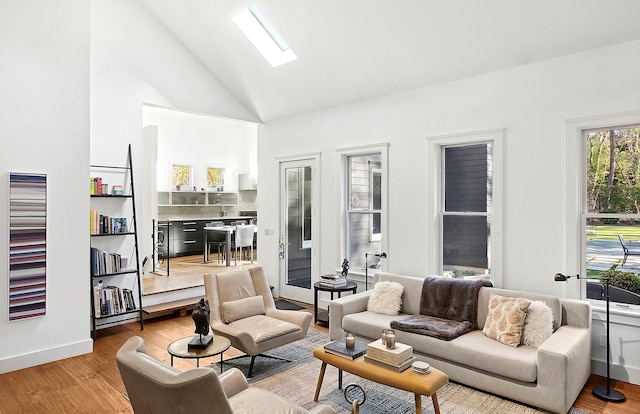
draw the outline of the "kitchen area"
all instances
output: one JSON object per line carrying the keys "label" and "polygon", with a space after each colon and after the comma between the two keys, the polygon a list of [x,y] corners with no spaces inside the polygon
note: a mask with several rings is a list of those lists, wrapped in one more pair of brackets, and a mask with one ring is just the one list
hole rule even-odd
{"label": "kitchen area", "polygon": [[[207,233],[204,228],[212,223],[229,226],[258,224],[257,191],[257,125],[252,123],[149,106],[144,106],[144,126],[153,125],[157,138],[155,164],[156,201],[152,203],[153,231],[152,275],[169,275],[171,258],[191,256],[200,263],[206,261],[204,250]],[[257,239],[254,234],[254,260]]]}

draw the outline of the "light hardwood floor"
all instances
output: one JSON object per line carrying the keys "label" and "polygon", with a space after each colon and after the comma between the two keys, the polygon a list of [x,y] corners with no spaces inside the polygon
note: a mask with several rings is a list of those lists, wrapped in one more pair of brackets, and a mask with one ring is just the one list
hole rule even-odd
{"label": "light hardwood floor", "polygon": [[[171,360],[166,350],[167,345],[174,340],[186,336],[193,335],[194,325],[190,315],[186,316],[172,316],[150,319],[145,322],[145,327],[142,332],[138,323],[131,323],[98,331],[93,353],[37,366],[0,375],[0,414],[31,413],[133,413],[131,406],[124,396],[125,390],[116,365],[115,354],[119,348],[130,336],[139,335],[144,339],[149,353],[168,364]],[[592,375],[576,402],[575,406],[596,414],[606,413],[615,414],[640,413],[640,386],[613,380],[612,386],[626,395],[627,399],[626,403],[607,403],[596,398],[591,393],[591,387],[607,383],[604,378]],[[179,370],[187,370],[195,367],[195,361],[176,358],[174,364]],[[232,348],[223,355],[227,358],[242,354],[238,351]],[[311,328],[327,333],[328,329],[313,324]],[[312,305],[302,304],[306,308],[301,311],[312,312]],[[179,283],[177,269],[172,278],[174,283]],[[217,357],[210,360],[203,360],[203,364],[218,360]]]}

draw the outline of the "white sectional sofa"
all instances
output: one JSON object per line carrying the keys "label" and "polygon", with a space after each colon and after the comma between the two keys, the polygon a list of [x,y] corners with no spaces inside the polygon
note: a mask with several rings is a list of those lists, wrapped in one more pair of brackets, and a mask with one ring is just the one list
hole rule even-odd
{"label": "white sectional sofa", "polygon": [[[396,341],[414,346],[414,355],[448,374],[450,380],[556,413],[565,413],[569,410],[585,384],[591,372],[591,309],[588,302],[525,292],[483,287],[478,294],[477,329],[449,341],[409,332],[396,330]],[[382,330],[390,327],[390,323],[419,313],[423,278],[379,272],[374,278],[374,285],[379,281],[393,281],[403,285],[402,303],[399,315],[393,316],[367,311],[367,304],[372,290],[333,300],[329,303],[330,323],[330,340],[343,338],[346,332],[352,332],[365,341],[372,341],[379,338]],[[521,298],[545,302],[552,310],[554,322],[554,333],[537,348],[526,345],[512,347],[485,336],[482,331],[488,311],[488,303],[492,295]]]}

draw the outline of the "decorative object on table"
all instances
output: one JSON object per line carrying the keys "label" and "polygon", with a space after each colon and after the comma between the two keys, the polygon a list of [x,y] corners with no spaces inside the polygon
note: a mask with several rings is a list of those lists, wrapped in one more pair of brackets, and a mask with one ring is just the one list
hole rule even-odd
{"label": "decorative object on table", "polygon": [[413,357],[413,346],[397,342],[396,342],[393,349],[388,349],[388,343],[384,346],[381,340],[377,340],[367,344],[367,356],[387,364],[397,366],[402,364]]}
{"label": "decorative object on table", "polygon": [[343,357],[349,359],[355,359],[363,355],[367,352],[367,343],[356,339],[353,348],[348,348],[346,344],[346,337],[341,339],[334,341],[328,344],[324,345],[324,351],[327,353]]}
{"label": "decorative object on table", "polygon": [[321,275],[321,279],[319,283],[323,286],[327,287],[338,288],[345,287],[349,284],[346,276],[339,275],[333,274],[326,275]]}
{"label": "decorative object on table", "polygon": [[[610,384],[611,380],[610,373],[610,361],[611,357],[610,346],[610,314],[609,277],[604,277],[600,279],[601,283],[605,281],[606,316],[606,329],[607,351],[607,386],[597,386],[592,388],[592,394],[601,400],[613,402],[623,402],[626,400],[626,396],[621,392],[611,388]],[[562,282],[566,281],[572,277],[580,278],[579,274],[571,276],[566,276],[561,273],[556,273],[554,280],[558,282]]]}
{"label": "decorative object on table", "polygon": [[366,399],[366,393],[363,388],[359,384],[351,383],[346,386],[343,394],[345,399],[352,407],[352,414],[359,414],[359,407],[365,403]]}
{"label": "decorative object on table", "polygon": [[201,298],[199,302],[196,304],[192,313],[192,318],[195,323],[195,332],[199,336],[194,336],[188,345],[189,351],[196,349],[206,349],[213,341],[213,335],[208,335],[210,327],[210,308],[208,300],[205,298]]}
{"label": "decorative object on table", "polygon": [[347,258],[344,258],[343,262],[342,263],[342,270],[341,274],[346,278],[348,275],[348,271],[350,267],[350,264]]}
{"label": "decorative object on table", "polygon": [[386,338],[385,345],[387,349],[391,349],[391,350],[396,348],[396,339],[395,332],[391,329],[386,332]]}
{"label": "decorative object on table", "polygon": [[[368,257],[371,253],[365,253],[365,291],[368,290],[368,267],[369,269],[368,262]],[[373,256],[381,258],[386,258],[388,257],[386,253],[382,252],[383,253],[377,253],[373,255]]]}
{"label": "decorative object on table", "polygon": [[411,365],[413,371],[419,374],[423,374],[425,375],[430,373],[430,366],[427,362],[421,361],[416,361]]}
{"label": "decorative object on table", "polygon": [[354,349],[355,345],[355,335],[352,333],[347,333],[345,337],[345,344],[348,350],[349,349]]}
{"label": "decorative object on table", "polygon": [[367,347],[367,353],[364,357],[364,361],[398,372],[402,372],[411,367],[413,363],[417,361],[417,357],[413,355],[413,347],[409,345],[398,343],[394,344],[395,348],[391,350],[387,348],[386,343],[381,339],[368,344]]}
{"label": "decorative object on table", "polygon": [[9,299],[8,320],[14,321],[46,315],[46,270],[47,178],[46,174],[33,174],[9,173],[9,273],[8,277],[9,285]]}

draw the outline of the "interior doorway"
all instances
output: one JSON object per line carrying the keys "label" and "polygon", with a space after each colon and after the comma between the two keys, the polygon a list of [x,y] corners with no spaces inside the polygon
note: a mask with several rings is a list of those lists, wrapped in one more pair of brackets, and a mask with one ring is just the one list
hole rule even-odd
{"label": "interior doorway", "polygon": [[311,304],[313,299],[311,287],[318,278],[318,229],[317,210],[318,190],[317,169],[318,159],[314,158],[286,161],[280,163],[281,212],[280,229],[280,251],[281,265],[280,276],[281,296]]}

